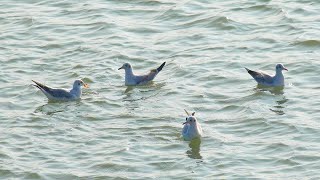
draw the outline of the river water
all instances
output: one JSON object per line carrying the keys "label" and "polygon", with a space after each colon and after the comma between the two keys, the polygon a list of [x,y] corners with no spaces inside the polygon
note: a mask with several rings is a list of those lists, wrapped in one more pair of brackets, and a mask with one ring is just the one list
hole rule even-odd
{"label": "river water", "polygon": [[[90,1],[62,0],[51,1],[25,0],[2,0],[0,8],[0,107],[0,179],[320,179],[320,99],[319,60],[320,38],[320,1],[310,0],[226,0],[196,0],[192,1],[174,0],[94,0]],[[33,79],[53,87],[71,88],[74,79],[81,79],[90,85],[90,89],[84,89],[81,101],[69,102],[49,102],[41,92],[31,85]],[[276,63],[282,63],[290,70],[283,73],[286,79],[284,88],[260,88],[243,67],[274,73]],[[144,86],[136,87],[124,87],[124,72],[117,69],[125,62],[130,62],[137,73],[143,73],[157,67],[166,60],[166,65],[153,82]],[[181,138],[182,123],[185,119],[184,109],[195,112],[204,131],[204,138],[188,142]]]}

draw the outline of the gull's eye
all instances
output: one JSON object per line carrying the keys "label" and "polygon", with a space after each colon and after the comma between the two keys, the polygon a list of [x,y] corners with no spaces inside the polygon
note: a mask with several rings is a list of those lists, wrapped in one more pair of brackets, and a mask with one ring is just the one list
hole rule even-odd
{"label": "gull's eye", "polygon": [[79,86],[82,84],[78,83]]}
{"label": "gull's eye", "polygon": [[187,118],[186,116],[186,120],[187,122]]}
{"label": "gull's eye", "polygon": [[192,122],[192,119],[190,119],[190,122]]}
{"label": "gull's eye", "polygon": [[196,122],[196,120],[193,121]]}

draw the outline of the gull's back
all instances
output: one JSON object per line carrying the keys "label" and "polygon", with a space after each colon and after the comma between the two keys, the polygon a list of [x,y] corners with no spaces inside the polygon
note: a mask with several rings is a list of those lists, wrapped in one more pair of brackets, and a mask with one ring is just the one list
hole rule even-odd
{"label": "gull's back", "polygon": [[49,98],[47,99],[54,100],[69,100],[76,99],[76,97],[74,96],[68,91],[64,89],[54,89],[52,87],[48,93],[46,90],[44,94]]}
{"label": "gull's back", "polygon": [[246,68],[249,74],[254,78],[257,83],[264,85],[271,85],[273,82],[274,76],[272,76],[264,72],[260,71],[261,72],[257,71],[253,71],[249,69]]}
{"label": "gull's back", "polygon": [[154,79],[158,73],[156,69],[152,70],[147,74],[145,75],[135,75],[135,79],[136,83],[142,85],[140,84],[145,84]]}

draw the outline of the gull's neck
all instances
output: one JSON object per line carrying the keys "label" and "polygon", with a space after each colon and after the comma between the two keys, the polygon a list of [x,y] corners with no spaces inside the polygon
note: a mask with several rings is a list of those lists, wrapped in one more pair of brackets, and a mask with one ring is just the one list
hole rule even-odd
{"label": "gull's neck", "polygon": [[278,77],[283,77],[283,74],[281,69],[278,70],[277,68],[275,76]]}
{"label": "gull's neck", "polygon": [[77,86],[72,86],[74,87],[70,90],[70,94],[74,95],[76,98],[80,98],[81,94],[82,94],[81,87]]}
{"label": "gull's neck", "polygon": [[281,68],[280,70],[276,70],[276,73],[274,77],[274,82],[279,85],[284,85],[284,78]]}
{"label": "gull's neck", "polygon": [[126,69],[125,70],[125,80],[126,82],[131,81],[134,76],[132,68],[128,68]]}

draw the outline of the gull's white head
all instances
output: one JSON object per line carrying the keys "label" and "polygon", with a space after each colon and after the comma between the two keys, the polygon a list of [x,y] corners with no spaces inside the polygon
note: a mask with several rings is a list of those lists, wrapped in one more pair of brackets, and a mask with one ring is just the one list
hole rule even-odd
{"label": "gull's white head", "polygon": [[88,88],[89,86],[89,85],[85,83],[81,80],[75,80],[73,86],[73,88],[81,88],[82,85],[84,88]]}
{"label": "gull's white head", "polygon": [[195,116],[194,117],[195,113],[194,111],[191,115],[185,110],[185,111],[188,116],[187,118],[186,116],[186,122],[183,123],[183,125],[187,124],[192,125],[190,126],[196,125],[197,121],[196,117]]}
{"label": "gull's white head", "polygon": [[126,69],[131,69],[132,68],[130,64],[129,63],[125,63],[121,66],[123,67],[121,67],[117,70],[123,69],[128,70]]}
{"label": "gull's white head", "polygon": [[284,70],[288,71],[289,70],[282,65],[284,64],[277,64],[276,67],[276,71],[280,71]]}

